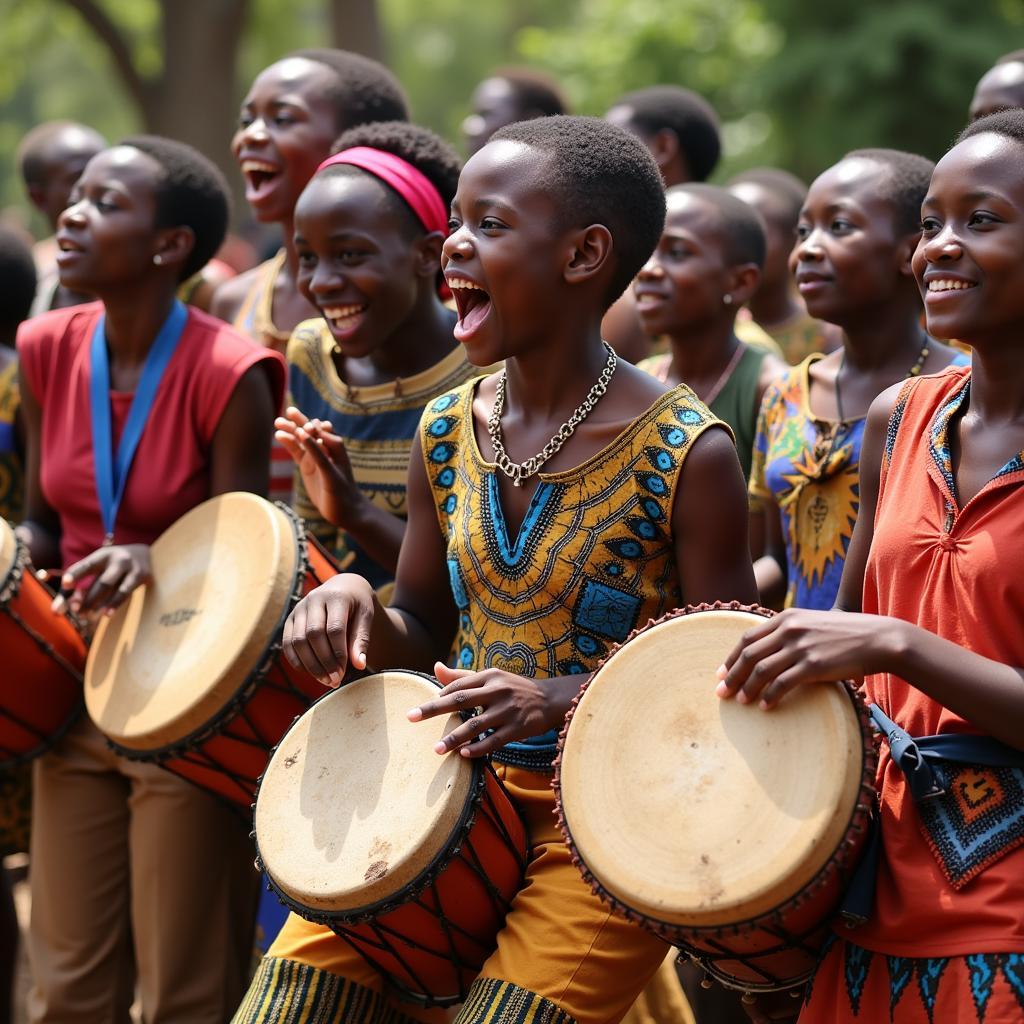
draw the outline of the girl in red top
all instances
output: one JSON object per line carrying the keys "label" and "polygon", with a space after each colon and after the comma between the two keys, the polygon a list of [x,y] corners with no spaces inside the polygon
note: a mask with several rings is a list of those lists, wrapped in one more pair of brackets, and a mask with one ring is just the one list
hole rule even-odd
{"label": "girl in red top", "polygon": [[[284,360],[174,297],[178,284],[202,267],[221,243],[228,219],[226,188],[214,167],[186,145],[142,136],[127,140],[89,161],[60,220],[57,237],[62,285],[98,296],[98,302],[44,315],[23,325],[18,337],[27,443],[26,519],[16,529],[38,567],[61,567],[72,607],[83,615],[112,609],[149,578],[149,544],[180,515],[212,495],[237,489],[265,493],[272,422],[284,389]],[[255,889],[246,827],[214,798],[154,765],[125,761],[108,750],[99,732],[84,718],[35,765],[29,946],[34,978],[29,1020],[65,1024],[121,1024],[136,988],[145,1020],[222,1024],[245,985]]]}
{"label": "girl in red top", "polygon": [[[974,122],[936,167],[923,208],[923,234],[912,263],[925,299],[928,331],[937,338],[961,338],[973,347],[972,365],[913,380],[882,393],[870,409],[861,462],[861,512],[850,548],[835,612],[788,611],[748,633],[721,670],[720,695],[772,707],[797,684],[862,676],[873,716],[885,736],[877,778],[881,845],[871,917],[832,941],[809,988],[800,1021],[917,1024],[1018,1021],[1024,1017],[1024,684],[1024,560],[1019,535],[1024,509],[1024,262],[1024,110],[1009,110]],[[922,768],[889,747],[901,730],[915,738],[918,749],[943,758]],[[756,1011],[759,1020],[776,1019],[766,999]]]}

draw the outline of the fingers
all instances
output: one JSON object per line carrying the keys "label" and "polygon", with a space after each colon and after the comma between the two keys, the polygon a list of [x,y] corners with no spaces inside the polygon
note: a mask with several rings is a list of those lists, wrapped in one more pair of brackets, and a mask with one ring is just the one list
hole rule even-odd
{"label": "fingers", "polygon": [[444,715],[466,711],[477,706],[487,707],[492,695],[486,686],[485,677],[479,673],[462,670],[445,670],[449,674],[454,671],[459,672],[460,677],[443,688],[436,699],[409,710],[406,715],[410,721],[416,722]]}
{"label": "fingers", "polygon": [[[741,688],[745,688],[749,678],[761,661],[779,650],[782,642],[778,627],[776,626],[766,632],[760,627],[745,634],[724,665],[719,667],[718,672],[719,682],[715,692],[719,697],[728,698],[737,695]],[[755,684],[747,694],[747,700],[753,691],[760,692],[761,687],[768,681],[762,671],[758,678],[761,685]],[[779,621],[780,617],[770,620],[773,624]]]}
{"label": "fingers", "polygon": [[316,589],[299,603],[286,621],[282,637],[282,649],[287,660],[294,668],[306,671],[328,685],[337,686],[342,683],[349,666],[360,670],[366,667],[373,616],[372,600],[368,603],[335,579]]}
{"label": "fingers", "polygon": [[782,615],[778,615],[767,619],[744,633],[725,660],[723,667],[727,670],[731,669],[746,647],[751,643],[768,635],[778,628]]}
{"label": "fingers", "polygon": [[437,679],[442,685],[442,694],[444,694],[449,684],[476,674],[478,673],[473,670],[452,668],[441,662],[435,662],[434,667],[434,674]]}
{"label": "fingers", "polygon": [[297,427],[302,427],[308,422],[308,418],[296,406],[288,406],[285,410],[284,416],[278,418],[275,422],[275,428],[281,420],[288,424],[288,428]]}
{"label": "fingers", "polygon": [[[284,447],[294,462],[298,463],[301,461],[303,450],[293,430],[275,429],[274,439]],[[274,425],[280,424],[282,420],[278,419]]]}

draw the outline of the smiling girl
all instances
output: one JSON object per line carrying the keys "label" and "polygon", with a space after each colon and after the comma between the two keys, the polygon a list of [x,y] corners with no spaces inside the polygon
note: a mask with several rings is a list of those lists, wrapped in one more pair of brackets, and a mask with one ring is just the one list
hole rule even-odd
{"label": "smiling girl", "polygon": [[868,406],[883,389],[905,378],[935,372],[959,357],[956,352],[930,338],[920,325],[921,303],[910,263],[920,232],[919,212],[933,165],[923,157],[898,151],[877,149],[854,151],[813,181],[801,213],[790,264],[809,315],[841,327],[843,346],[827,356],[813,354],[767,390],[760,411],[750,482],[750,495],[765,517],[768,553],[754,565],[763,604],[777,605],[784,597],[786,606],[830,609],[834,603],[859,506],[858,468]]}
{"label": "smiling girl", "polygon": [[[273,258],[218,287],[211,304],[211,312],[263,345],[283,353],[293,330],[317,311],[298,287],[298,260],[294,244],[294,209],[299,196],[341,132],[368,122],[408,119],[407,103],[399,83],[382,64],[344,50],[312,49],[294,52],[259,73],[242,103],[232,149],[244,178],[246,199],[257,222],[280,225],[283,246]],[[286,451],[276,444],[272,453],[270,497],[286,501],[291,497],[292,464]]]}
{"label": "smiling girl", "polygon": [[295,508],[338,559],[379,587],[393,578],[407,515],[406,474],[414,437],[426,402],[478,374],[453,336],[457,315],[443,304],[440,289],[440,255],[461,164],[453,150],[430,131],[401,121],[361,126],[342,135],[335,146],[336,156],[324,164],[304,190],[295,209],[295,246],[299,262],[298,288],[322,316],[299,325],[289,345],[290,393],[296,405],[277,421],[278,437],[299,464]]}
{"label": "smiling girl", "polygon": [[[929,332],[938,337],[963,339],[972,346],[972,364],[894,386],[878,397],[869,412],[861,463],[863,513],[857,522],[835,613],[788,611],[747,634],[721,670],[720,696],[772,706],[796,685],[861,676],[885,737],[877,775],[881,854],[868,922],[835,938],[810,986],[800,1024],[998,1022],[1021,1021],[1024,1007],[1024,637],[1020,625],[1024,580],[1020,527],[1024,510],[1024,214],[1024,111],[1013,109],[974,122],[936,166],[922,211],[923,234],[912,264],[924,298]],[[920,750],[935,758],[921,768]],[[909,735],[917,747],[900,752]]]}

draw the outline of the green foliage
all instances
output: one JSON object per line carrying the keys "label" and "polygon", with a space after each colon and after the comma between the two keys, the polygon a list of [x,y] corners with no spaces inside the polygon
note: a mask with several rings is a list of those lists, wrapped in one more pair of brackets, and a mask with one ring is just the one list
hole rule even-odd
{"label": "green foliage", "polygon": [[[473,86],[498,65],[532,63],[558,77],[576,111],[601,115],[623,91],[661,82],[681,83],[706,95],[723,116],[727,155],[718,177],[755,163],[777,163],[809,178],[853,147],[879,145],[915,149],[936,157],[962,125],[975,81],[1000,53],[1024,46],[1024,4],[1019,0],[981,0],[965,7],[962,0],[864,0],[843,4],[807,0],[487,0],[379,0],[388,58],[409,92],[416,118],[457,142]],[[41,120],[63,117],[89,122],[112,138],[139,128],[138,114],[115,75],[107,51],[64,0],[0,0],[0,206],[25,208],[13,172],[13,154],[23,132]],[[249,24],[239,57],[238,97],[258,70],[296,47],[330,45],[328,0],[252,0]],[[98,0],[128,40],[138,70],[147,79],[162,71],[158,0]]]}

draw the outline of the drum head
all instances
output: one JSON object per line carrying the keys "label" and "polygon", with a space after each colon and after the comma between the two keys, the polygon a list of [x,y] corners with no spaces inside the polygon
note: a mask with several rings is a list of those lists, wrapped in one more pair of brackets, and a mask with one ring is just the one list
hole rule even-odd
{"label": "drum head", "polygon": [[261,782],[255,810],[256,843],[268,874],[286,896],[306,909],[353,916],[378,902],[399,897],[445,851],[465,811],[481,766],[452,753],[441,757],[432,749],[437,741],[462,723],[456,714],[413,723],[407,720],[406,711],[436,697],[439,688],[433,680],[410,672],[385,672],[358,680],[321,698],[295,722],[279,743]]}
{"label": "drum head", "polygon": [[560,772],[560,800],[567,828],[583,862],[607,892],[632,909],[658,922],[693,927],[715,927],[755,918],[792,898],[827,864],[845,834],[857,803],[863,772],[862,732],[854,705],[841,683],[799,687],[770,712],[715,697],[716,671],[744,631],[764,620],[746,611],[709,610],[674,617],[643,631],[614,653],[595,674],[575,710],[564,742]]}
{"label": "drum head", "polygon": [[90,649],[85,674],[85,696],[88,712],[101,731],[125,748],[154,751],[177,742],[216,718],[260,662],[266,645],[273,639],[293,589],[299,559],[295,529],[285,512],[256,495],[238,492],[218,496],[187,512],[151,546],[154,583],[135,591],[113,617],[101,621]]}

